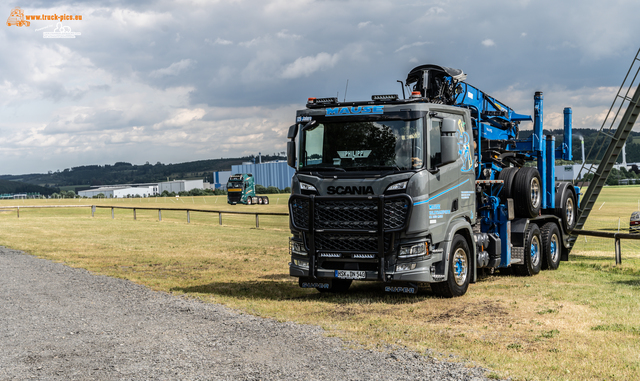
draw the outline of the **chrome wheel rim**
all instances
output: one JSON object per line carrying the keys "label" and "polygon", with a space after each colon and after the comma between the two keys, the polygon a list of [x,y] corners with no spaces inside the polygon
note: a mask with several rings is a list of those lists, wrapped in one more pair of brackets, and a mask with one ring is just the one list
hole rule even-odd
{"label": "chrome wheel rim", "polygon": [[567,198],[565,209],[567,225],[572,227],[574,220],[574,206],[573,199],[571,198]]}
{"label": "chrome wheel rim", "polygon": [[531,261],[533,267],[537,266],[540,260],[540,244],[538,236],[534,236],[531,241],[530,249]]}
{"label": "chrome wheel rim", "polygon": [[532,208],[536,209],[540,206],[541,200],[541,189],[539,180],[537,177],[533,177],[531,181],[530,194]]}
{"label": "chrome wheel rim", "polygon": [[556,263],[558,259],[559,255],[559,251],[558,236],[555,234],[553,234],[550,240],[550,244],[551,262]]}
{"label": "chrome wheel rim", "polygon": [[462,286],[465,284],[468,272],[468,264],[466,252],[462,248],[458,248],[455,252],[453,256],[453,261],[454,277],[455,281],[458,286]]}

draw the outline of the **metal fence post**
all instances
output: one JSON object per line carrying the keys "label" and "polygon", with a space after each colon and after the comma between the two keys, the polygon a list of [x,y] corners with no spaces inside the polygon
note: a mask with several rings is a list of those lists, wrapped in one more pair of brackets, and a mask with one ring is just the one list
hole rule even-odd
{"label": "metal fence post", "polygon": [[259,228],[259,214],[254,215],[256,216],[256,228]]}
{"label": "metal fence post", "polygon": [[20,216],[20,207],[17,207],[17,218],[21,217]]}
{"label": "metal fence post", "polygon": [[615,240],[615,257],[616,265],[620,265],[621,263],[621,247],[620,238],[616,237]]}
{"label": "metal fence post", "polygon": [[133,208],[133,219],[135,220],[137,219],[136,216],[137,218],[136,214],[136,210],[137,209]]}
{"label": "metal fence post", "polygon": [[191,211],[187,210],[187,222],[189,225],[190,221],[190,212]]}
{"label": "metal fence post", "polygon": [[111,208],[112,219],[114,219],[114,208]]}
{"label": "metal fence post", "polygon": [[95,204],[94,206],[93,204],[91,208],[91,214],[93,218],[95,213],[96,208]]}
{"label": "metal fence post", "polygon": [[161,210],[162,209],[158,209],[158,217],[159,221],[162,221]]}
{"label": "metal fence post", "polygon": [[223,213],[219,212],[219,225],[222,225],[222,214]]}

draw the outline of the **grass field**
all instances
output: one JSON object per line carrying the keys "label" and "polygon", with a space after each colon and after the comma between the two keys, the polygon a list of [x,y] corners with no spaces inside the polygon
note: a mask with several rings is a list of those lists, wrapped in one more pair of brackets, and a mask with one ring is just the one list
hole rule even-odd
{"label": "grass field", "polygon": [[[196,297],[206,301],[222,303],[243,312],[275,319],[320,325],[333,335],[373,348],[389,344],[402,346],[441,357],[486,366],[493,370],[489,377],[511,377],[522,380],[565,379],[600,379],[623,380],[640,379],[640,245],[623,241],[623,265],[615,266],[612,240],[580,237],[568,262],[563,262],[558,271],[546,271],[534,277],[486,276],[470,287],[466,296],[454,299],[437,299],[426,286],[417,296],[385,294],[378,283],[355,283],[347,295],[327,295],[299,288],[294,280],[288,276],[288,221],[286,217],[260,217],[260,229],[255,229],[255,216],[223,215],[223,226],[218,225],[218,214],[191,213],[191,223],[187,225],[185,212],[163,212],[159,223],[157,211],[138,211],[135,222],[131,211],[116,209],[114,220],[109,209],[98,209],[93,219],[88,206],[84,208],[54,209],[21,209],[19,219],[14,211],[0,210],[0,244],[100,274],[129,279],[157,290]],[[629,214],[637,209],[640,187],[605,187],[585,229],[616,229],[620,218],[621,230],[628,229]],[[103,205],[182,207],[207,208],[215,210],[272,211],[286,212],[287,195],[270,195],[271,205],[228,206],[224,197],[186,197],[178,199],[134,199],[97,201]],[[0,208],[12,205],[90,205],[97,200],[0,201]]]}

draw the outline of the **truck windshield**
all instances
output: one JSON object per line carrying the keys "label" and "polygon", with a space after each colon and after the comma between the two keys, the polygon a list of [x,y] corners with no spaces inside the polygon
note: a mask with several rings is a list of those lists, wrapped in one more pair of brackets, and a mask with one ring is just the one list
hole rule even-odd
{"label": "truck windshield", "polygon": [[243,189],[243,183],[241,182],[229,182],[227,186],[227,189]]}
{"label": "truck windshield", "polygon": [[369,170],[383,168],[401,170],[417,169],[423,167],[423,119],[409,120],[329,122],[321,123],[302,131],[300,169],[336,170]]}

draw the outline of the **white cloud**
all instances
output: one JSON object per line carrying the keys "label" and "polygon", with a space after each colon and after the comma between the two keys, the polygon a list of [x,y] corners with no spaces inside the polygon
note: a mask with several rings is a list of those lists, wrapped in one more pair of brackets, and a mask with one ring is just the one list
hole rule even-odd
{"label": "white cloud", "polygon": [[183,59],[183,60],[171,64],[169,67],[155,70],[148,75],[153,78],[160,78],[166,76],[175,76],[187,69],[195,65],[196,61],[189,59]]}
{"label": "white cloud", "polygon": [[[637,48],[636,19],[640,3],[632,0],[618,0],[581,7],[545,0],[534,2],[523,0],[490,10],[483,3],[440,0],[421,2],[412,0],[356,2],[301,0],[247,0],[171,2],[150,0],[143,6],[121,2],[96,8],[95,2],[29,6],[30,14],[82,14],[87,19],[69,25],[83,35],[72,41],[45,41],[36,29],[48,26],[46,22],[33,22],[30,28],[4,27],[0,47],[9,57],[0,63],[0,148],[9,158],[5,173],[23,173],[94,163],[162,161],[172,162],[264,152],[275,146],[284,147],[286,127],[309,94],[331,95],[343,90],[348,77],[350,99],[369,99],[371,94],[397,91],[397,83],[413,65],[430,62],[465,69],[471,82],[520,112],[531,114],[533,91],[544,90],[546,125],[556,128],[564,106],[573,106],[575,127],[598,127]],[[512,54],[495,57],[496,44],[509,47]],[[479,43],[470,42],[469,36],[478,36]]]}
{"label": "white cloud", "polygon": [[299,40],[303,37],[302,36],[297,34],[293,34],[289,33],[289,31],[285,29],[282,30],[276,33],[276,37],[283,39]]}
{"label": "white cloud", "polygon": [[338,54],[334,54],[332,55],[325,52],[321,52],[314,56],[301,57],[297,59],[292,63],[286,66],[281,75],[282,78],[291,79],[297,78],[302,76],[307,77],[317,71],[321,70],[325,70],[334,66],[338,62],[339,58]]}
{"label": "white cloud", "polygon": [[395,50],[396,53],[406,49],[410,49],[410,48],[422,46],[431,43],[427,41],[422,41],[420,42],[415,42],[411,44],[404,45],[399,48]]}
{"label": "white cloud", "polygon": [[215,41],[211,41],[211,40],[207,38],[204,40],[207,44],[214,45],[232,45],[233,43],[232,41],[220,38],[219,36]]}
{"label": "white cloud", "polygon": [[490,47],[495,46],[495,42],[491,39],[486,39],[482,41],[482,45],[487,46],[485,47]]}
{"label": "white cloud", "polygon": [[432,7],[427,10],[426,15],[435,15],[442,14],[446,13],[444,9],[440,7]]}

